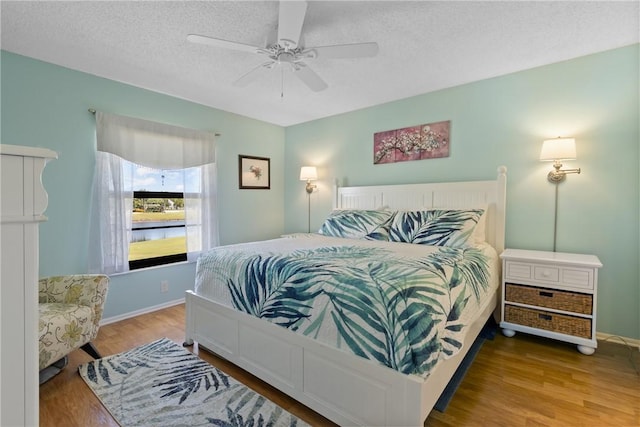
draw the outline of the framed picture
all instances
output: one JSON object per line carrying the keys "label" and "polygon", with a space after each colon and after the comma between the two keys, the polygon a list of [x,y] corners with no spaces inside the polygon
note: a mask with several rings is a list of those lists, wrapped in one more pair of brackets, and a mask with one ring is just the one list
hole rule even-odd
{"label": "framed picture", "polygon": [[270,189],[270,158],[243,155],[239,155],[239,189]]}

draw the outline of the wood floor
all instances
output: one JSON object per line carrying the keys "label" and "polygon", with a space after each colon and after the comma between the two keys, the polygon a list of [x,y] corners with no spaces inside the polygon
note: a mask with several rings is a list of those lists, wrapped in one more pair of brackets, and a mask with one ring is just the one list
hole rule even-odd
{"label": "wood floor", "polygon": [[[575,346],[520,334],[510,339],[499,334],[493,341],[486,341],[445,412],[432,411],[424,426],[618,426],[640,426],[640,378],[629,357],[640,366],[640,354],[637,348],[631,354],[626,347],[612,342],[601,342],[594,356],[585,356],[576,351]],[[40,425],[49,427],[71,427],[118,426],[77,373],[77,366],[92,359],[81,351],[75,351],[70,355],[69,364],[60,374],[40,387]],[[184,305],[180,305],[101,327],[95,344],[103,356],[114,354],[163,337],[182,343],[184,336]],[[297,416],[315,426],[334,425],[327,420],[247,373],[219,358],[194,346],[194,353],[241,381]]]}

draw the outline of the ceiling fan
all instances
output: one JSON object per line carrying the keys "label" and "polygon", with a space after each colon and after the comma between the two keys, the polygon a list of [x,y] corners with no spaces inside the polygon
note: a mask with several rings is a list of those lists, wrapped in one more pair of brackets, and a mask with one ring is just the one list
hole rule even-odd
{"label": "ceiling fan", "polygon": [[279,17],[277,29],[277,40],[272,44],[262,47],[195,34],[188,34],[187,40],[194,43],[210,45],[222,48],[254,53],[266,57],[267,61],[250,70],[232,83],[236,86],[243,87],[254,81],[263,71],[278,68],[283,70],[288,67],[297,77],[313,91],[322,91],[328,87],[325,81],[307,65],[306,61],[318,58],[331,58],[335,59],[348,58],[373,57],[378,53],[378,43],[372,42],[312,47],[303,46],[301,33],[307,9],[307,1],[281,1],[279,7]]}

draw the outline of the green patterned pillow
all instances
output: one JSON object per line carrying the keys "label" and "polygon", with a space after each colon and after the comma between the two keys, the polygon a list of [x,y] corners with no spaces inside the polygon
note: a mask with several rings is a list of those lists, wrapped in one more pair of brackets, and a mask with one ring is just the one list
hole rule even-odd
{"label": "green patterned pillow", "polygon": [[392,216],[392,212],[383,210],[334,210],[325,221],[317,233],[327,236],[360,239],[371,233],[379,226],[384,223]]}
{"label": "green patterned pillow", "polygon": [[365,237],[369,239],[384,240],[409,243],[440,246],[463,247],[474,244],[473,233],[484,211],[483,209],[458,210],[435,209],[431,210],[396,212],[386,223]]}

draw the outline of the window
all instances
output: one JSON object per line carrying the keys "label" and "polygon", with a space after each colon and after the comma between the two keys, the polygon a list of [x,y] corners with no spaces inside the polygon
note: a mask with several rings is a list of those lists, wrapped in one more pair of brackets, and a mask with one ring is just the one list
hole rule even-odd
{"label": "window", "polygon": [[96,112],[96,132],[97,140],[96,167],[93,184],[89,252],[89,272],[109,274],[181,261],[194,261],[200,253],[218,244],[216,193],[215,142],[214,133],[189,129],[128,117]]}
{"label": "window", "polygon": [[160,192],[134,191],[132,219],[132,230],[129,248],[129,269],[135,269],[183,261],[187,261],[186,244],[186,234],[184,204],[184,198],[183,193],[171,192]]}
{"label": "window", "polygon": [[185,173],[185,170],[173,170],[167,171],[150,168],[126,162],[125,167],[125,174],[131,178],[125,180],[125,185],[133,189],[133,199],[131,217],[132,223],[129,246],[129,269],[136,269],[178,262],[187,261],[187,243],[184,195],[183,190],[185,185],[184,181],[187,176],[194,178],[194,173]]}

